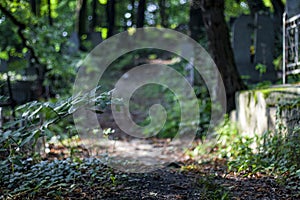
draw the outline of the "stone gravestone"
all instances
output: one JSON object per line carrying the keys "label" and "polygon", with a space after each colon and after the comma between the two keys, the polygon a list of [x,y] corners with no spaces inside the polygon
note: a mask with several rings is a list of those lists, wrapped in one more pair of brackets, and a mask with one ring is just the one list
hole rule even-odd
{"label": "stone gravestone", "polygon": [[255,37],[256,35],[255,48],[254,64],[262,64],[266,66],[266,73],[260,74],[258,74],[258,80],[265,81],[263,80],[275,81],[276,79],[276,72],[273,63],[274,58],[275,38],[275,33],[272,19],[269,17],[265,15],[257,15],[255,20],[256,22]]}
{"label": "stone gravestone", "polygon": [[[243,15],[236,19],[233,25],[233,49],[236,63],[238,71],[242,77],[243,75],[246,82],[254,84],[263,81],[269,81],[273,82],[277,79],[273,64],[274,55],[273,52],[275,39],[274,32],[274,28],[273,23],[270,17],[262,15],[257,15],[255,19],[248,15]],[[262,64],[266,66],[266,73],[260,73],[256,68],[257,64]]]}
{"label": "stone gravestone", "polygon": [[296,15],[300,14],[300,0],[287,0],[286,3],[286,11],[288,18],[290,18]]}
{"label": "stone gravestone", "polygon": [[253,72],[254,74],[255,72],[253,69],[253,65],[251,62],[250,48],[252,44],[251,37],[253,33],[253,20],[251,16],[247,15],[243,15],[236,19],[233,25],[233,46],[235,61],[240,75],[245,76],[253,76]]}

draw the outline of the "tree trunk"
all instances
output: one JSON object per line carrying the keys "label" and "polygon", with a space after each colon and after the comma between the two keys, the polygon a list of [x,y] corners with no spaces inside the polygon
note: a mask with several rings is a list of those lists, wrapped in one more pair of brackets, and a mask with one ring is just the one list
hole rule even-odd
{"label": "tree trunk", "polygon": [[86,33],[86,26],[87,10],[87,0],[79,0],[78,11],[78,17],[77,21],[78,25],[77,24],[78,28],[78,35],[80,39],[82,35]]}
{"label": "tree trunk", "polygon": [[84,51],[88,50],[83,46],[81,36],[82,38],[82,35],[86,34],[86,30],[87,12],[87,0],[78,0],[77,3],[76,14],[76,18],[75,29],[77,33],[80,42],[79,47],[79,49],[83,51]]}
{"label": "tree trunk", "polygon": [[135,25],[135,0],[131,0],[131,4],[132,8],[131,13],[131,25],[132,27],[134,23]]}
{"label": "tree trunk", "polygon": [[282,16],[284,12],[285,7],[281,0],[271,0],[272,6],[273,4],[274,12],[274,16],[280,19],[282,19]]}
{"label": "tree trunk", "polygon": [[108,0],[106,10],[107,17],[108,31],[107,37],[111,37],[114,33],[115,23],[115,0]]}
{"label": "tree trunk", "polygon": [[160,0],[158,1],[159,5],[159,10],[161,19],[161,23],[162,27],[166,27],[164,28],[168,27],[168,20],[166,12],[166,1],[164,0]]}
{"label": "tree trunk", "polygon": [[202,13],[201,8],[199,3],[197,3],[197,0],[193,0],[191,3],[190,7],[190,11],[189,15],[190,15],[189,25],[190,37],[199,42],[205,38],[206,37],[204,25],[202,18]]}
{"label": "tree trunk", "polygon": [[229,34],[229,30],[226,23],[224,13],[224,0],[198,0],[201,4],[202,13],[203,17],[203,21],[205,26],[208,39],[208,45],[211,54],[221,74],[225,87],[226,91],[227,103],[227,111],[228,113],[234,109],[235,109],[235,93],[246,88],[241,79],[237,70],[234,59],[233,51],[231,46]]}
{"label": "tree trunk", "polygon": [[33,14],[36,15],[37,15],[37,5],[35,0],[30,0],[31,9]]}
{"label": "tree trunk", "polygon": [[96,10],[97,11],[98,0],[93,0],[92,3],[92,21],[90,27],[90,32],[94,32],[95,30],[96,25],[97,27],[97,22],[98,18],[97,14]]}
{"label": "tree trunk", "polygon": [[41,0],[30,0],[31,9],[33,14],[37,16],[41,15],[40,14],[40,12]]}
{"label": "tree trunk", "polygon": [[145,17],[146,1],[147,0],[139,0],[138,10],[137,15],[137,25],[136,23],[137,28],[142,28],[144,25]]}
{"label": "tree trunk", "polygon": [[52,26],[53,24],[53,20],[51,14],[51,1],[49,0],[47,0],[48,8],[48,17],[49,25]]}

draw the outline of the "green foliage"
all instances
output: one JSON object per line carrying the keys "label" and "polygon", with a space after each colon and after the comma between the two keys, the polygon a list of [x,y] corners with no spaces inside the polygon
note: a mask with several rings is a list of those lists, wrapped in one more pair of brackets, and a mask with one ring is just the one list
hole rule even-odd
{"label": "green foliage", "polygon": [[[171,0],[173,1],[168,1],[171,3],[167,3],[167,7],[166,11],[168,16],[168,25],[169,23],[171,28],[176,28],[178,25],[187,24],[189,19],[188,11],[189,11],[189,0],[177,1]],[[180,11],[180,12],[177,11],[181,10]],[[159,18],[161,17],[159,16],[158,16]],[[159,13],[158,11],[157,13]]]}
{"label": "green foliage", "polygon": [[296,84],[299,84],[300,83],[299,79],[300,81],[300,74],[291,74],[287,76],[287,83],[294,84],[292,83]]}
{"label": "green foliage", "polygon": [[267,70],[267,66],[263,64],[260,63],[256,65],[255,68],[255,69],[259,71],[260,76],[264,74],[264,72],[265,74]]}
{"label": "green foliage", "polygon": [[215,176],[205,176],[199,180],[199,184],[202,185],[203,189],[203,192],[201,193],[205,194],[199,199],[207,199],[207,197],[212,200],[229,200],[230,198],[229,191],[228,191],[215,181]]}
{"label": "green foliage", "polygon": [[278,57],[274,59],[273,63],[275,68],[275,70],[281,70],[282,68],[282,66],[283,62],[282,64],[283,58],[282,60],[282,55],[278,56]]}
{"label": "green foliage", "polygon": [[34,164],[33,159],[29,158],[25,160],[22,160],[18,163],[14,165],[14,169],[12,172],[11,168],[4,164],[0,165],[0,180],[1,198],[18,199],[30,198],[31,199],[39,197],[46,194],[48,198],[59,199],[65,194],[76,193],[76,190],[80,190],[81,187],[94,184],[103,188],[108,187],[112,184],[116,185],[118,176],[112,173],[110,169],[105,166],[101,160],[92,158],[87,158],[77,161],[72,161],[69,157],[65,160],[43,161]]}
{"label": "green foliage", "polygon": [[[295,126],[291,129],[288,130],[282,118],[282,113],[283,111],[296,109],[299,105],[299,100],[290,102],[285,102],[277,106],[277,114],[276,127],[275,131],[270,132],[266,132],[261,136],[256,135],[252,137],[240,135],[235,125],[227,118],[221,126],[217,130],[219,136],[218,141],[216,146],[217,152],[216,152],[219,156],[227,158],[229,162],[228,163],[229,170],[250,174],[258,172],[262,172],[275,173],[280,175],[283,174],[287,174],[291,177],[296,177],[300,178],[300,165],[299,161],[300,151],[299,124],[295,123]],[[299,112],[295,120],[299,119]]]}
{"label": "green foliage", "polygon": [[98,113],[102,111],[110,102],[110,92],[106,93],[97,94],[97,89],[95,89],[90,92],[85,94],[81,94],[67,99],[54,102],[38,102],[36,101],[25,104],[17,108],[17,115],[15,120],[6,123],[1,131],[0,138],[0,149],[2,157],[4,163],[11,163],[11,167],[13,168],[14,164],[22,162],[20,160],[31,151],[32,156],[34,156],[36,152],[34,150],[38,140],[41,137],[46,137],[48,140],[55,135],[59,135],[62,138],[71,138],[74,134],[74,129],[71,121],[66,120],[68,116],[70,116],[82,106],[87,105],[94,105],[91,110]]}
{"label": "green foliage", "polygon": [[234,0],[226,0],[225,3],[225,17],[227,21],[229,21],[231,17],[232,18],[240,16],[242,14],[250,14],[250,11],[246,0],[242,0],[238,1]]}
{"label": "green foliage", "polygon": [[[143,87],[143,90],[139,90],[134,94],[136,99],[143,99],[147,98],[147,102],[151,105],[145,105],[145,102],[133,102],[131,106],[132,112],[135,110],[144,111],[142,112],[147,113],[149,107],[154,104],[161,104],[165,108],[167,116],[166,122],[162,128],[160,127],[153,126],[146,129],[145,130],[144,134],[149,136],[158,130],[160,130],[156,137],[165,138],[173,138],[178,132],[179,125],[181,121],[181,109],[189,110],[193,109],[193,103],[189,104],[186,102],[181,106],[178,100],[180,94],[175,95],[172,91],[165,87],[152,84]],[[205,136],[206,132],[209,127],[211,116],[211,101],[207,89],[204,85],[199,84],[194,87],[194,92],[198,98],[199,112],[199,122],[195,120],[188,124],[193,124],[197,123],[199,127],[195,137],[201,138]],[[182,61],[169,65],[184,76],[186,72],[183,67],[187,63]],[[136,121],[142,126],[146,126],[151,122],[151,118],[147,115],[143,115],[143,120]],[[188,131],[189,127],[188,125],[184,129]]]}
{"label": "green foliage", "polygon": [[[167,117],[166,122],[163,127],[159,132],[157,136],[163,138],[172,138],[177,134],[179,126],[181,119],[181,109],[192,109],[193,104],[189,105],[186,102],[185,107],[181,107],[175,95],[171,92],[165,92],[164,94],[165,102],[163,102],[163,106],[164,104],[167,111]],[[200,138],[204,137],[207,130],[209,126],[210,118],[210,101],[209,103],[207,99],[202,99],[198,101],[200,111],[199,113],[200,117],[200,121],[198,122],[188,122],[192,124],[197,123],[198,123],[199,127],[197,134],[196,132],[196,137]],[[144,134],[149,135],[159,129],[159,127],[158,127],[153,126],[148,129],[146,129]],[[150,121],[150,117],[147,117],[145,121],[143,121],[142,125],[147,125]],[[189,129],[189,127],[185,128]]]}
{"label": "green foliage", "polygon": [[[180,120],[181,111],[179,103],[175,96],[170,90],[165,87],[160,86],[152,84],[153,85],[144,86],[142,90],[136,92],[137,96],[143,95],[143,98],[147,98],[147,103],[152,104],[157,103],[163,105],[167,112],[167,117],[166,122],[162,128],[160,127],[152,126],[145,130],[144,134],[149,136],[156,132],[160,130],[157,136],[163,138],[174,137],[177,133],[178,127]],[[139,110],[144,113],[143,118],[139,123],[140,125],[144,126],[148,125],[151,121],[150,116],[146,115],[147,111],[151,105],[145,105],[145,102],[137,102],[132,104],[132,110]]]}
{"label": "green foliage", "polygon": [[68,54],[66,50],[72,45],[67,43],[68,38],[71,33],[74,26],[75,19],[74,12],[75,7],[71,6],[72,2],[64,1],[51,1],[52,15],[54,22],[51,26],[48,20],[48,14],[47,1],[40,2],[40,5],[38,15],[35,15],[31,10],[30,4],[26,1],[7,1],[0,4],[14,17],[16,21],[24,26],[24,29],[20,31],[20,25],[14,24],[9,17],[5,16],[0,23],[1,39],[0,46],[1,58],[8,60],[8,70],[23,74],[28,66],[25,58],[30,55],[36,58],[31,60],[31,66],[37,70],[37,75],[43,80],[45,85],[51,85],[51,88],[55,94],[65,95],[69,93],[71,85],[70,81],[75,77],[76,63],[82,58],[82,54]]}
{"label": "green foliage", "polygon": [[219,157],[228,158],[229,162],[228,161],[229,170],[236,170],[239,172],[243,171],[247,171],[256,172],[260,166],[257,166],[257,157],[253,151],[252,147],[255,142],[259,144],[259,139],[257,136],[254,138],[247,136],[240,135],[237,129],[236,125],[231,122],[227,116],[224,121],[217,130],[218,136],[217,142],[216,146],[218,150]]}
{"label": "green foliage", "polygon": [[257,90],[258,88],[258,90],[263,89],[267,89],[271,87],[272,86],[272,82],[270,81],[262,81],[254,85],[250,85],[249,89],[253,89]]}
{"label": "green foliage", "polygon": [[[211,156],[215,157],[215,156],[228,159],[228,170],[244,174],[245,176],[257,173],[258,172],[270,174],[280,177],[279,181],[283,184],[288,184],[287,188],[300,188],[299,184],[294,181],[300,179],[300,164],[299,160],[300,152],[300,140],[299,136],[300,130],[299,120],[300,118],[299,114],[300,99],[290,101],[286,100],[277,105],[276,120],[276,125],[275,130],[267,132],[260,136],[255,134],[252,136],[243,135],[239,133],[237,126],[226,117],[224,121],[216,130],[218,135],[216,143],[209,141],[196,147],[194,151],[189,153],[192,156],[203,155],[207,155],[207,149],[211,152]],[[287,115],[293,117],[287,122],[284,117],[282,117]]]}
{"label": "green foliage", "polygon": [[201,85],[197,85],[193,88],[195,88],[195,93],[198,98],[199,102],[199,112],[200,116],[199,121],[200,119],[199,125],[199,129],[196,136],[199,138],[203,139],[204,138],[207,136],[207,131],[210,125],[211,115],[211,109],[212,109],[210,96],[206,87],[207,86]]}

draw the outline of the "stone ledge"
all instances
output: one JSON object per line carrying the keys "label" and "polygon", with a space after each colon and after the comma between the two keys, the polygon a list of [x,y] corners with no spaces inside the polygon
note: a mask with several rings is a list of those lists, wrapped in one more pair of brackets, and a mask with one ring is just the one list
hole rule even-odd
{"label": "stone ledge", "polygon": [[[264,89],[250,90],[246,91],[242,91],[236,94],[236,111],[231,113],[231,119],[236,122],[238,127],[241,134],[247,135],[251,137],[255,134],[261,135],[267,131],[275,131],[275,126],[276,114],[277,106],[283,104],[283,102],[295,102],[299,99],[298,103],[300,104],[300,85],[280,85]],[[294,119],[296,114],[298,119],[300,118],[300,105],[296,105],[295,107],[291,108],[286,108],[285,112],[283,112],[282,117],[288,122]],[[297,122],[295,123],[285,123],[289,126],[294,126]],[[288,127],[289,129],[294,128],[292,127]]]}

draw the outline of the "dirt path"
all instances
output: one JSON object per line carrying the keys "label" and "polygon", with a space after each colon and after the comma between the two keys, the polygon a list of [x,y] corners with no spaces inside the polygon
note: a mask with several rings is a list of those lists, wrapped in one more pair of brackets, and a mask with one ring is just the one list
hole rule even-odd
{"label": "dirt path", "polygon": [[[261,199],[265,200],[282,199],[300,199],[299,191],[288,189],[279,178],[277,178],[258,173],[248,176],[242,174],[228,173],[225,159],[214,159],[204,163],[199,163],[201,160],[193,160],[188,157],[178,154],[174,158],[175,160],[164,166],[158,167],[153,171],[149,172],[143,172],[140,163],[135,167],[136,173],[132,173],[132,169],[127,172],[117,166],[111,166],[116,176],[115,183],[110,185],[103,190],[103,187],[97,188],[95,184],[90,187],[83,187],[81,193],[75,196],[82,198],[81,194],[84,193],[88,199],[156,199],[160,200],[167,199],[171,200],[176,199],[245,199]],[[103,143],[99,146],[116,158],[121,158],[122,162],[127,159],[136,160],[142,155],[140,158],[152,158],[156,160],[164,160],[165,156],[155,154],[155,148],[164,147],[168,144],[169,140],[138,140],[134,140],[113,141],[107,143]],[[150,159],[138,160],[147,165],[156,164]],[[175,152],[165,150],[165,155],[170,155]]]}
{"label": "dirt path", "polygon": [[[138,173],[120,171],[119,165],[115,168],[104,160],[108,157],[91,158],[81,152],[82,160],[76,161],[75,157],[69,158],[67,154],[67,149],[59,146],[52,146],[45,160],[38,163],[33,163],[33,159],[29,159],[20,166],[16,165],[13,172],[7,172],[0,181],[0,199],[38,199],[42,200],[47,199],[100,199],[117,200],[121,199],[136,200],[144,199],[171,200],[184,199],[188,200],[215,199],[228,199],[245,200],[249,199],[274,200],[285,200],[300,199],[299,191],[296,189],[287,189],[292,187],[288,187],[282,179],[258,173],[252,175],[229,173],[227,169],[226,160],[222,159],[211,159],[204,163],[204,159],[198,158],[195,160],[190,159],[186,156],[174,161],[151,172],[142,172],[139,164],[136,169]],[[127,151],[136,149],[141,153],[151,153],[156,146],[163,146],[167,141],[162,140],[144,141],[122,141],[123,148],[128,147]],[[123,154],[121,151],[114,155],[129,159],[128,154]]]}

